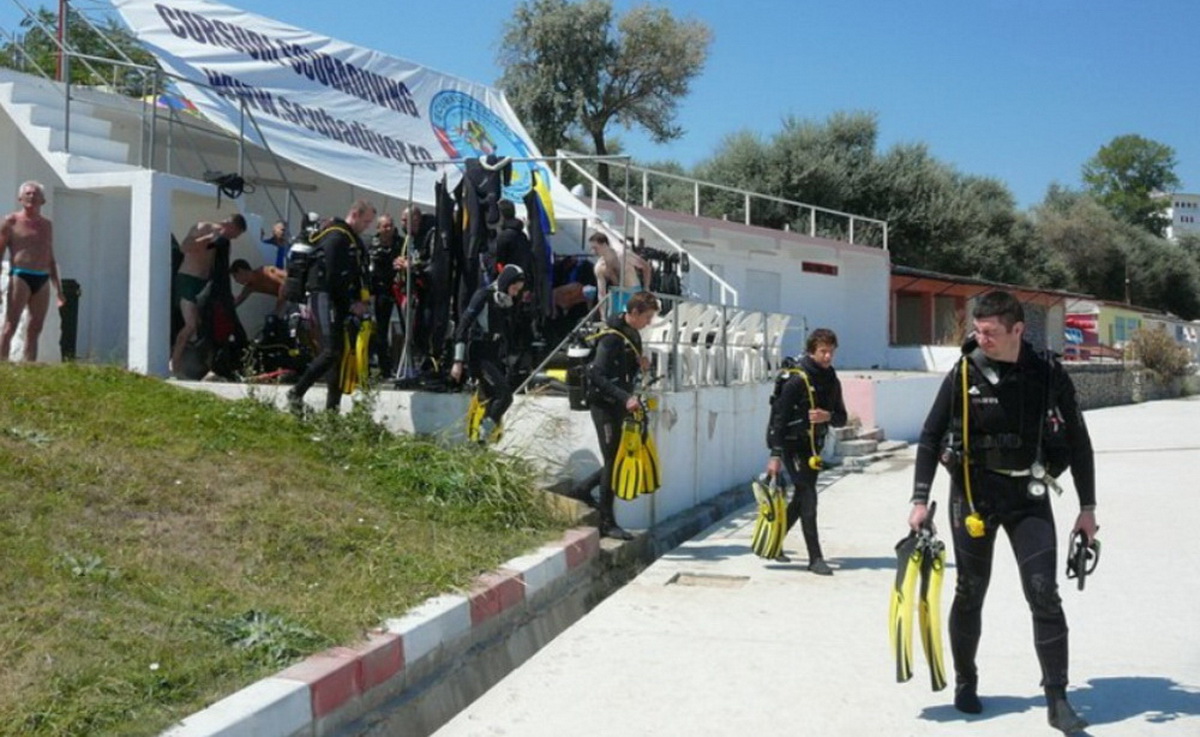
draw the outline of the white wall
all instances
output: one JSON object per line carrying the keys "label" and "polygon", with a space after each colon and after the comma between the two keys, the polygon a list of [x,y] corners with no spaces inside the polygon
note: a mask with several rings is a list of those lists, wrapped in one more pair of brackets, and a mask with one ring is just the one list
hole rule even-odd
{"label": "white wall", "polygon": [[[761,310],[778,311],[794,317],[783,345],[786,355],[803,351],[805,325],[809,331],[818,327],[832,328],[839,336],[838,366],[849,368],[881,367],[887,364],[890,273],[889,253],[879,249],[731,222],[651,210],[646,216],[693,256],[712,269],[739,291],[739,307]],[[699,300],[718,302],[719,294],[708,277],[695,268],[685,278],[685,288]],[[801,271],[804,260],[837,267],[837,276]],[[636,234],[645,237],[648,246],[663,249],[670,248],[649,230],[639,230]],[[606,220],[620,227],[622,211],[607,209],[603,214]],[[763,275],[776,273],[780,285],[778,295]]]}
{"label": "white wall", "polygon": [[[617,501],[616,514],[620,525],[636,529],[646,528],[749,480],[766,465],[765,429],[768,417],[770,384],[710,388],[660,395],[660,410],[651,416],[651,430],[662,461],[663,489],[630,502]],[[601,457],[590,413],[571,411],[565,397],[519,396],[505,418],[505,436],[498,450],[536,462],[548,484],[561,479],[581,480],[600,467]],[[384,390],[379,393],[375,417],[393,430],[442,436],[449,442],[463,441],[468,395]],[[253,396],[270,399],[283,408],[285,387],[259,386],[213,382],[177,382],[178,386],[207,391],[230,398]],[[314,387],[305,398],[314,407],[324,407],[323,387]],[[351,407],[351,399],[343,398],[343,410]]]}

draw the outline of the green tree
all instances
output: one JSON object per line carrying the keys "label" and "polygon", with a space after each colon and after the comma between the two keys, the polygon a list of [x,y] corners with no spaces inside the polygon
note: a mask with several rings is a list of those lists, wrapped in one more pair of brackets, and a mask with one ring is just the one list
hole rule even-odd
{"label": "green tree", "polygon": [[1050,188],[1042,204],[1035,208],[1032,213],[1037,243],[1041,249],[1056,254],[1066,265],[1071,277],[1069,288],[1104,299],[1120,301],[1124,299],[1124,283],[1128,260],[1121,225],[1112,214],[1086,193],[1069,190],[1055,185]]}
{"label": "green tree", "polygon": [[[158,63],[115,18],[109,15],[94,20],[84,17],[74,6],[68,6],[66,47],[76,53],[92,57],[122,60],[121,52],[136,64],[157,69]],[[58,12],[42,7],[36,11],[36,20],[25,16],[20,23],[21,37],[0,47],[0,66],[54,76],[59,49],[55,37],[58,22]],[[122,94],[138,97],[154,91],[151,80],[127,66],[88,60],[72,59],[70,63],[71,83],[108,86]]]}
{"label": "green tree", "polygon": [[[505,70],[498,82],[543,153],[553,153],[574,135],[590,139],[595,155],[609,155],[608,130],[614,122],[629,130],[635,126],[645,129],[656,143],[678,139],[684,132],[675,122],[679,100],[688,93],[692,79],[704,68],[712,31],[700,21],[677,20],[664,8],[642,5],[633,8],[614,23],[611,0],[526,0],[516,8],[505,29],[497,59]],[[600,180],[608,185],[608,166],[599,167]]]}
{"label": "green tree", "polygon": [[1170,199],[1162,195],[1177,190],[1181,182],[1175,173],[1176,161],[1174,150],[1167,145],[1132,134],[1115,137],[1083,166],[1083,180],[1087,189],[1099,203],[1121,221],[1141,228],[1157,236],[1163,235],[1170,220],[1164,215]]}

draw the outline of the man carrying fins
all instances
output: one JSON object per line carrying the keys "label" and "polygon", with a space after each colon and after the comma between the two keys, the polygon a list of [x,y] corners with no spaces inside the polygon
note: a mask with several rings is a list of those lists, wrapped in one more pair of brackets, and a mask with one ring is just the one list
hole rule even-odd
{"label": "man carrying fins", "polygon": [[950,517],[957,572],[955,595],[949,618],[949,638],[955,673],[955,708],[967,714],[981,713],[976,655],[981,632],[982,608],[989,584],[997,531],[1003,529],[1010,540],[1033,621],[1034,645],[1041,668],[1050,725],[1069,734],[1088,726],[1067,701],[1068,665],[1068,629],[1057,586],[1057,551],[1055,527],[1047,489],[1055,487],[1054,477],[1070,467],[1081,508],[1073,528],[1088,541],[1095,541],[1095,468],[1090,438],[1069,376],[1052,356],[1038,354],[1023,337],[1025,325],[1022,305],[1008,292],[992,291],[977,300],[973,313],[974,334],[963,347],[963,357],[945,380],[925,422],[917,452],[909,527],[919,533],[930,514],[929,492],[939,459],[951,472]]}
{"label": "man carrying fins", "polygon": [[638,494],[657,489],[657,457],[650,458],[645,413],[641,398],[636,393],[639,376],[649,365],[648,358],[643,355],[640,331],[653,320],[659,309],[657,298],[651,292],[639,292],[630,297],[624,312],[609,319],[597,339],[595,357],[586,369],[588,388],[587,400],[597,433],[604,464],[600,477],[600,531],[602,535],[621,540],[632,540],[632,535],[616,524],[613,501],[618,495],[623,499],[632,499]]}
{"label": "man carrying fins", "polygon": [[833,573],[823,557],[818,536],[817,519],[817,476],[824,466],[820,454],[828,428],[845,426],[847,419],[840,382],[832,365],[838,344],[836,333],[821,327],[810,334],[806,343],[806,354],[793,366],[783,370],[776,382],[767,431],[767,443],[771,453],[766,469],[766,476],[777,480],[784,469],[796,490],[787,506],[785,524],[774,559],[779,562],[791,562],[782,549],[782,540],[799,519],[807,549],[809,572],[827,576]]}

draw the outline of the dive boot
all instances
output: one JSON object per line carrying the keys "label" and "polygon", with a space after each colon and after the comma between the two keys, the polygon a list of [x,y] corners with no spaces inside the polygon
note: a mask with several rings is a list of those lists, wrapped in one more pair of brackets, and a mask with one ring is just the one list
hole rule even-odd
{"label": "dive boot", "polygon": [[982,704],[977,694],[977,683],[974,681],[961,681],[956,684],[954,703],[955,708],[962,713],[971,714],[980,714],[983,710]]}
{"label": "dive boot", "polygon": [[1053,727],[1067,734],[1073,734],[1086,728],[1089,723],[1075,712],[1067,700],[1064,688],[1045,688],[1048,713],[1048,723]]}

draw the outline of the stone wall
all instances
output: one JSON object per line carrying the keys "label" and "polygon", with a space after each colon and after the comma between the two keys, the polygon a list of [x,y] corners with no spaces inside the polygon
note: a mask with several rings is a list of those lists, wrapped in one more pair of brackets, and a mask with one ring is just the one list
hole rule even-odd
{"label": "stone wall", "polygon": [[1179,378],[1164,382],[1137,364],[1088,364],[1064,363],[1076,388],[1082,410],[1178,397],[1183,394],[1183,381]]}

